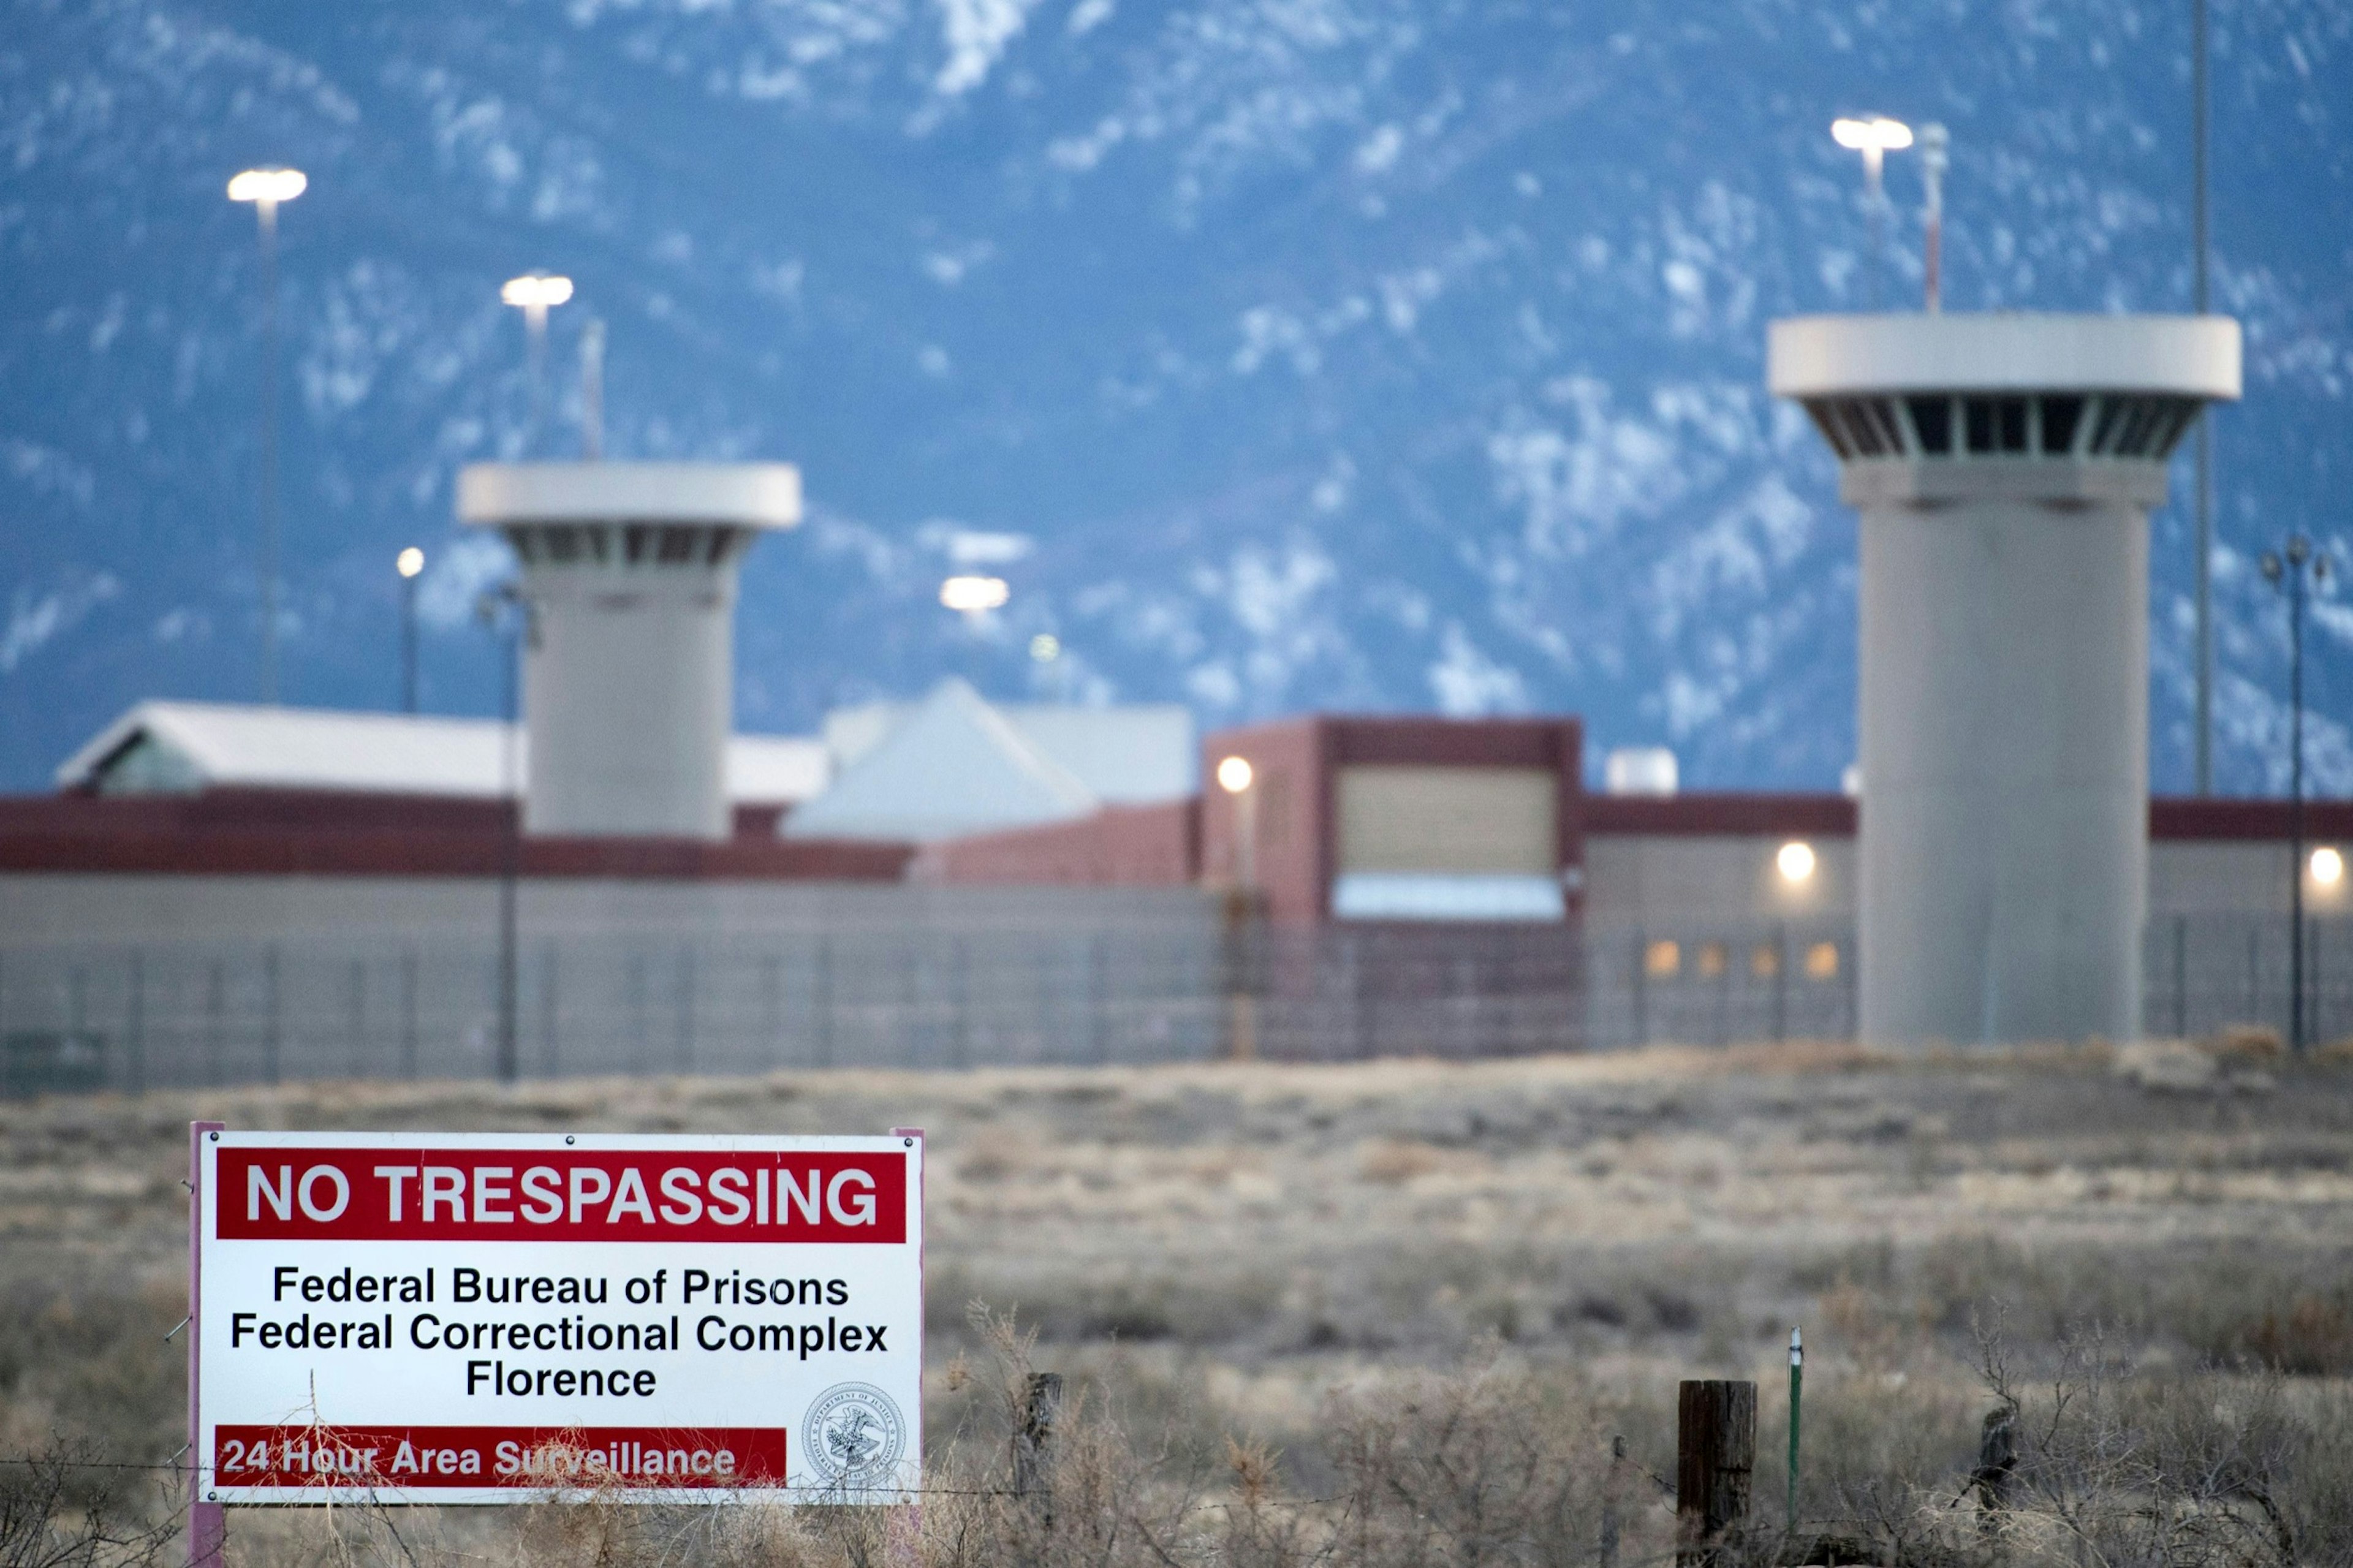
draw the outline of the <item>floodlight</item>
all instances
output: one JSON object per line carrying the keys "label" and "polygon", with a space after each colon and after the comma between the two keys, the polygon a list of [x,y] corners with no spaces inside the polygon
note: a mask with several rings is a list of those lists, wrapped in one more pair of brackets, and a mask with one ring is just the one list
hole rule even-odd
{"label": "floodlight", "polygon": [[307,189],[307,176],[300,170],[280,167],[262,167],[242,171],[231,178],[227,188],[228,199],[237,202],[255,202],[272,205],[299,197]]}
{"label": "floodlight", "polygon": [[501,302],[526,309],[543,309],[563,304],[572,298],[574,290],[572,280],[568,277],[530,274],[509,279],[501,289]]}
{"label": "floodlight", "polygon": [[944,580],[940,591],[940,602],[944,607],[964,612],[980,612],[1001,607],[1009,599],[1009,587],[1004,579],[995,577],[973,575],[957,575]]}
{"label": "floodlight", "polygon": [[1231,795],[1240,795],[1250,789],[1254,778],[1254,771],[1251,763],[1246,759],[1238,755],[1229,755],[1221,760],[1216,768],[1216,779],[1221,789]]}
{"label": "floodlight", "polygon": [[1882,153],[1910,148],[1914,139],[1910,127],[1901,121],[1881,116],[1873,116],[1866,118],[1841,118],[1833,121],[1832,135],[1840,145],[1850,150]]}
{"label": "floodlight", "polygon": [[1813,876],[1817,866],[1816,853],[1807,842],[1794,840],[1784,844],[1777,853],[1776,865],[1779,874],[1785,881],[1794,884],[1806,882]]}

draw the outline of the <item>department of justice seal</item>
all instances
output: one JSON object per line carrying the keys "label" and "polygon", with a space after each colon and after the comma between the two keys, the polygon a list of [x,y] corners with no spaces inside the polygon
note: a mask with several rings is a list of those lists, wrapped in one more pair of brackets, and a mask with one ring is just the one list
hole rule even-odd
{"label": "department of justice seal", "polygon": [[801,1430],[806,1461],[828,1486],[859,1488],[886,1484],[893,1478],[905,1446],[905,1424],[896,1402],[880,1389],[863,1383],[846,1383],[825,1391],[809,1406]]}

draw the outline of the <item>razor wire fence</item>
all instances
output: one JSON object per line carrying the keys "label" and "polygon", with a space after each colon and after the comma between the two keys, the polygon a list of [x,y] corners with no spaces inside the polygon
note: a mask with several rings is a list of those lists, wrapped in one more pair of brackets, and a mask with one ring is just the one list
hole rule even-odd
{"label": "razor wire fence", "polygon": [[[1314,1062],[1408,1055],[1467,1058],[1671,1043],[1852,1039],[1856,1029],[1856,937],[1850,922],[1725,922],[1715,926],[1344,924],[1307,928],[1223,923],[1212,915],[1192,922],[944,931],[917,925],[740,937],[610,932],[523,936],[516,953],[514,1059],[522,1077],[766,1072],[842,1067],[945,1069],[991,1066],[1142,1064],[1247,1057]],[[290,940],[0,948],[0,1093],[262,1083],[298,1079],[481,1078],[496,1071],[501,1017],[496,949],[457,941]],[[2145,939],[2145,1026],[2152,1036],[2196,1036],[2242,1024],[2288,1032],[2291,964],[2285,917],[2160,916]],[[2353,919],[2307,921],[2303,970],[2308,1039],[2353,1036]]]}

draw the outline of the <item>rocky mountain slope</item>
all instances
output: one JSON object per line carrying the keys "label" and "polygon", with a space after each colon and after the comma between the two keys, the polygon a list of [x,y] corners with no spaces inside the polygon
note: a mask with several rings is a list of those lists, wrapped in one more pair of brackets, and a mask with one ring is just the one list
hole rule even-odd
{"label": "rocky mountain slope", "polygon": [[[1886,260],[1871,258],[1858,171],[1826,135],[1832,114],[1873,109],[1953,128],[1948,300],[1955,308],[2179,310],[2189,301],[2187,0],[1522,4],[1493,0],[596,0],[247,7],[203,0],[16,0],[0,45],[0,787],[37,788],[69,747],[142,695],[247,697],[256,686],[257,265],[251,213],[222,199],[225,175],[255,161],[299,164],[313,185],[283,216],[287,695],[297,701],[385,707],[395,696],[396,549],[424,544],[427,705],[487,710],[496,666],[469,609],[505,557],[450,522],[454,468],[528,444],[522,327],[496,285],[535,266],[578,280],[553,326],[551,451],[577,443],[576,343],[592,315],[610,331],[608,446],[617,456],[784,457],[805,466],[813,521],[754,556],[741,615],[739,710],[747,729],[804,728],[826,707],[963,672],[989,692],[1188,700],[1207,724],[1311,707],[1582,711],[1594,744],[1671,743],[1696,784],[1830,788],[1852,753],[1854,531],[1818,440],[1761,389],[1764,324],[1775,315],[1916,298],[1917,167],[1897,155]],[[2285,631],[2252,554],[2297,526],[2353,554],[2343,501],[2353,336],[2353,2],[2217,0],[2215,67],[2217,300],[2248,322],[2250,398],[2219,421],[2220,780],[2244,792],[2282,784]],[[2159,518],[2153,601],[2153,758],[2160,788],[2189,783],[2188,511]],[[2353,790],[2353,600],[2316,611],[2313,756],[2324,788]],[[1009,578],[1008,608],[975,620],[939,608],[937,581],[960,564]]]}

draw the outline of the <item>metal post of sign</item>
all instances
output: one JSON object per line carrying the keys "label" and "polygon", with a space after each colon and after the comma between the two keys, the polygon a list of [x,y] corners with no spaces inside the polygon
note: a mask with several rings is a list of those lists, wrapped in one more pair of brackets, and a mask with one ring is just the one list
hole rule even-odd
{"label": "metal post of sign", "polygon": [[190,1125],[189,1163],[189,1217],[187,1362],[189,1516],[187,1531],[188,1568],[221,1568],[226,1542],[225,1511],[208,1494],[212,1456],[203,1448],[198,1396],[203,1336],[201,1320],[201,1246],[204,1191],[204,1144],[208,1134],[216,1135],[226,1125],[218,1121],[193,1121]]}
{"label": "metal post of sign", "polygon": [[553,938],[543,942],[540,974],[541,994],[542,1074],[551,1078],[556,1075],[559,1060],[558,1016],[560,1005],[560,974],[558,948]]}
{"label": "metal post of sign", "polygon": [[1803,1353],[1800,1329],[1793,1326],[1789,1342],[1789,1416],[1787,1518],[1788,1532],[1793,1538],[1798,1529],[1800,1436],[1800,1409],[1802,1381]]}
{"label": "metal post of sign", "polygon": [[[892,1544],[893,1549],[889,1554],[892,1568],[913,1568],[920,1562],[923,1509],[920,1491],[916,1492],[917,1500],[892,1510],[899,1526]],[[891,1129],[891,1135],[901,1138],[908,1148],[923,1147],[927,1153],[924,1128],[915,1126],[901,1126]],[[917,1298],[919,1304],[925,1299],[923,1291],[928,1234],[926,1230],[917,1247]],[[919,1163],[917,1178],[917,1212],[926,1212],[928,1161]],[[922,1366],[924,1343],[925,1313],[919,1309],[914,1318],[916,1364]]]}

